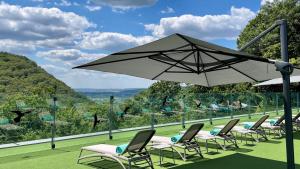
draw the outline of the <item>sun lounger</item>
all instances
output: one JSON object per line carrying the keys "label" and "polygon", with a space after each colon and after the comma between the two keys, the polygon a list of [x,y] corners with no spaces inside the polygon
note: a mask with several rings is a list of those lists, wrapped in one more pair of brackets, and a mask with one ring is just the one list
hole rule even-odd
{"label": "sun lounger", "polygon": [[[243,127],[238,126],[233,128],[234,131],[243,135],[246,137],[246,145],[247,143],[247,136],[249,136],[254,140],[259,143],[260,139],[268,140],[265,130],[260,126],[269,118],[269,115],[264,115],[266,116],[262,116],[258,121],[254,122],[246,122],[242,123]],[[252,135],[256,134],[257,137],[256,138]],[[262,137],[259,137],[260,136]]]}
{"label": "sun lounger", "polygon": [[[187,151],[190,152],[196,152],[192,155],[198,154],[202,159],[203,157],[200,148],[199,144],[198,143],[195,139],[195,137],[199,131],[203,128],[204,124],[202,123],[198,123],[200,124],[194,124],[189,127],[183,134],[177,135],[173,137],[155,136],[154,135],[151,141],[153,144],[164,144],[171,145],[173,149],[177,152],[184,161],[186,161],[188,156]],[[181,153],[178,149],[178,148],[183,149],[183,153]]]}
{"label": "sun lounger", "polygon": [[[135,165],[144,164],[148,164],[148,168],[149,167],[153,169],[153,164],[149,153],[146,148],[146,146],[153,136],[155,132],[155,130],[145,130],[137,133],[134,138],[133,138],[129,144],[125,144],[118,146],[111,145],[105,144],[101,144],[84,147],[81,148],[81,151],[78,160],[78,162],[83,159],[93,157],[98,157],[111,159],[116,161],[121,165],[123,169],[127,169],[126,168],[122,162],[123,161],[129,162],[128,163],[129,167],[127,168],[131,169],[133,163]],[[88,151],[96,153],[94,154],[93,154],[82,156],[82,151]]]}
{"label": "sun lounger", "polygon": [[[197,139],[201,139],[206,141],[206,147],[208,152],[207,144],[209,140],[215,143],[219,146],[224,150],[228,149],[226,148],[233,145],[237,148],[239,148],[238,147],[235,136],[233,135],[232,130],[236,125],[239,121],[239,119],[232,119],[234,120],[230,120],[223,128],[216,128],[211,131],[200,131],[196,136]],[[216,140],[220,140],[219,139],[223,140],[223,144],[221,144]],[[231,143],[228,145],[226,145],[226,143]]]}
{"label": "sun lounger", "polygon": [[272,119],[268,122],[266,122],[261,125],[263,127],[261,128],[268,129],[269,131],[270,134],[271,132],[272,131],[275,135],[279,135],[277,136],[281,137],[283,136],[281,135],[285,133],[284,124],[283,122],[285,117],[284,116],[283,114],[279,119],[275,120],[277,119]]}

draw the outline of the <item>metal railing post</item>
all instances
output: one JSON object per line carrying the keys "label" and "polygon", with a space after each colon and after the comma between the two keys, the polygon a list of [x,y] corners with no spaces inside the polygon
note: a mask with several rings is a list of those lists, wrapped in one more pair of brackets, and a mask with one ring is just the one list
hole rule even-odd
{"label": "metal railing post", "polygon": [[251,119],[251,104],[250,97],[247,97],[248,111],[248,119]]}
{"label": "metal railing post", "polygon": [[[233,110],[230,109],[229,104],[228,106],[228,110],[230,113],[231,119],[233,119],[234,115],[233,114]],[[230,97],[230,103],[234,102],[233,101],[233,97],[231,92]]]}
{"label": "metal railing post", "polygon": [[51,109],[52,113],[51,113],[53,117],[53,121],[51,125],[52,126],[51,129],[52,134],[51,135],[51,149],[55,149],[56,145],[55,147],[55,142],[56,126],[56,111],[57,107],[56,103],[57,101],[57,97],[53,96],[53,106],[52,104]]}
{"label": "metal railing post", "polygon": [[155,123],[154,125],[155,118],[155,115],[153,110],[151,113],[151,129],[154,130],[155,126],[154,128]]}
{"label": "metal railing post", "polygon": [[264,96],[263,99],[264,97],[263,102],[263,115],[265,115],[267,110],[267,106],[266,101],[267,103],[266,98],[267,100],[266,92],[264,92]]}
{"label": "metal railing post", "polygon": [[112,140],[113,139],[112,132],[112,122],[113,108],[114,100],[114,96],[110,96],[110,108],[108,114],[109,129],[109,139]]}
{"label": "metal railing post", "polygon": [[299,92],[297,92],[297,111],[299,114]]}
{"label": "metal railing post", "polygon": [[278,111],[279,107],[279,98],[277,93],[275,93],[276,95],[276,115],[279,115],[279,109]]}
{"label": "metal railing post", "polygon": [[185,129],[185,116],[187,109],[186,109],[184,100],[182,100],[183,104],[182,102],[183,106],[182,110],[183,108],[182,115],[182,128]]}

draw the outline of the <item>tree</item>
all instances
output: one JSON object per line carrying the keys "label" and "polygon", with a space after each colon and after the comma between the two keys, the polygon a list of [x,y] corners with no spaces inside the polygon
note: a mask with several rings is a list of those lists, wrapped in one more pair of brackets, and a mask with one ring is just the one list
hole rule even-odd
{"label": "tree", "polygon": [[[237,40],[238,48],[240,48],[260,33],[272,25],[277,20],[282,19],[286,19],[288,23],[288,47],[290,59],[290,62],[300,64],[300,0],[276,0],[271,3],[269,2],[262,6],[261,9],[255,18],[249,22],[243,31],[242,31]],[[279,29],[277,28],[270,33],[265,37],[261,39],[258,43],[254,44],[249,48],[246,51],[253,54],[267,58],[274,59],[280,59],[281,56],[280,51],[280,38]]]}

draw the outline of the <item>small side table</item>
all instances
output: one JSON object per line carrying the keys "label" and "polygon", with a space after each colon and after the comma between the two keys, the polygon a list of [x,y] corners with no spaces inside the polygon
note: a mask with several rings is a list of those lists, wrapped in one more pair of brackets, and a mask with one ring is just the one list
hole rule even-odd
{"label": "small side table", "polygon": [[172,151],[172,156],[174,165],[175,163],[175,159],[174,150],[172,146],[173,145],[163,144],[153,144],[151,147],[151,149],[155,149],[159,151],[159,165],[161,165],[163,160],[163,150],[167,149],[171,149]]}

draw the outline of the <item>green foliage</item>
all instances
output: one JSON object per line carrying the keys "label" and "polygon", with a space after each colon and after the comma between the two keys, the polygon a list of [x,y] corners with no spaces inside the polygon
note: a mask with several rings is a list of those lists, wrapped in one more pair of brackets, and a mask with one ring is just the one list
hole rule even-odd
{"label": "green foliage", "polygon": [[[269,2],[263,6],[255,18],[248,23],[244,30],[240,34],[237,42],[239,48],[244,45],[260,33],[275,23],[276,20],[282,19],[286,19],[288,22],[288,45],[289,55],[292,62],[300,64],[300,4],[298,0],[276,0],[271,3]],[[246,50],[248,52],[260,56],[267,58],[276,59],[280,59],[280,38],[279,29],[275,29],[265,37]]]}

